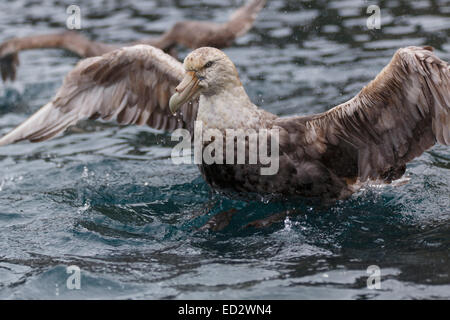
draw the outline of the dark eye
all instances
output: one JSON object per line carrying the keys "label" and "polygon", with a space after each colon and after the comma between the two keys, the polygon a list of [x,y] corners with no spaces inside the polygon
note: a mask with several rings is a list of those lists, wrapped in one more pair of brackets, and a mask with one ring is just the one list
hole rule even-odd
{"label": "dark eye", "polygon": [[204,66],[204,68],[208,68],[212,66],[213,65],[213,61],[211,61],[207,62]]}

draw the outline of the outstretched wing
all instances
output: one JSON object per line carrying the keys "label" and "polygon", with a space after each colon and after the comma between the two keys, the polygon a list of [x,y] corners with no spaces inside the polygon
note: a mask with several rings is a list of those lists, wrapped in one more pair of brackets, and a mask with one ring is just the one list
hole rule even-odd
{"label": "outstretched wing", "polygon": [[176,116],[170,113],[168,104],[171,94],[175,92],[175,88],[182,79],[184,72],[181,63],[159,49],[150,46],[139,45],[131,47],[127,47],[111,52],[99,57],[89,58],[81,61],[66,77],[62,86],[52,100],[15,129],[0,139],[0,146],[26,139],[34,142],[49,139],[83,119],[89,119],[101,118],[105,120],[111,120],[116,119],[119,124],[135,124],[142,125],[146,124],[154,128],[169,131],[182,127],[191,128],[195,119],[197,110],[197,102],[186,104]]}
{"label": "outstretched wing", "polygon": [[234,13],[230,18],[226,25],[231,31],[235,38],[239,37],[243,35],[249,31],[253,24],[259,12],[264,6],[266,1],[264,0],[253,0],[248,2],[248,4],[238,9]]}
{"label": "outstretched wing", "polygon": [[438,142],[444,145],[450,145],[450,66],[431,52],[431,47],[409,47],[398,50],[391,61],[372,82],[365,87],[352,99],[324,113],[291,121],[290,125],[299,128],[302,133],[300,147],[309,158],[318,160],[337,176],[351,181],[382,180],[389,182],[400,177],[404,172],[405,164]]}
{"label": "outstretched wing", "polygon": [[221,24],[212,22],[194,21],[184,21],[176,23],[172,28],[162,35],[159,39],[155,40],[151,43],[160,48],[167,49],[177,44],[185,46],[194,49],[206,46],[218,48],[222,48],[230,46],[236,38],[245,34],[252,26],[260,10],[264,7],[266,0],[250,0],[246,5],[239,8],[230,18],[228,22]]}
{"label": "outstretched wing", "polygon": [[[182,21],[175,24],[174,26],[159,37],[145,38],[127,45],[145,44],[160,48],[168,52],[171,50],[174,45],[179,44],[194,49],[205,46],[223,48],[231,45],[235,38],[243,35],[251,28],[258,13],[265,4],[265,0],[252,0],[246,5],[241,7],[233,14],[228,22],[224,24],[220,24],[212,22],[192,21]],[[10,39],[0,44],[0,71],[3,81],[9,80],[14,81],[16,77],[16,70],[19,64],[18,53],[25,50],[51,48],[58,48],[67,50],[72,52],[83,58],[97,56],[101,55],[121,47],[120,45],[114,44],[108,44],[90,40],[81,34],[73,31],[67,31],[60,33],[24,37]]]}
{"label": "outstretched wing", "polygon": [[25,50],[49,48],[59,48],[71,51],[72,52],[83,58],[101,55],[118,48],[118,46],[105,44],[104,43],[91,41],[81,34],[73,31],[68,31],[59,33],[33,36],[10,39],[0,44],[0,70],[3,81],[9,80],[14,81],[16,76],[16,69],[19,64],[18,53]]}

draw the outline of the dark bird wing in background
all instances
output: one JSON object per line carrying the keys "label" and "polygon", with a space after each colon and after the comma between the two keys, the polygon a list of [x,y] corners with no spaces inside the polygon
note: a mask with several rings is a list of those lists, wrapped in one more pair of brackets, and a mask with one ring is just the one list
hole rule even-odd
{"label": "dark bird wing in background", "polygon": [[10,80],[14,81],[16,76],[16,69],[19,64],[18,53],[21,51],[33,49],[58,48],[64,49],[72,52],[81,57],[89,57],[101,55],[107,52],[111,51],[120,47],[115,45],[110,45],[99,42],[95,42],[90,40],[81,34],[73,31],[65,32],[54,34],[31,36],[20,38],[14,38],[6,41],[0,44],[0,70],[3,81]]}
{"label": "dark bird wing in background", "polygon": [[93,119],[116,120],[121,124],[129,124],[148,125],[154,128],[169,131],[182,127],[191,129],[197,113],[197,102],[184,105],[179,113],[175,116],[170,113],[168,104],[170,96],[175,92],[175,88],[182,79],[184,74],[184,70],[180,62],[156,48],[144,45],[122,48],[99,57],[94,57],[83,60],[67,75],[62,86],[52,100],[11,132],[0,139],[0,146],[26,139],[35,142],[49,139],[62,132],[69,127],[84,119]]}
{"label": "dark bird wing in background", "polygon": [[266,0],[251,0],[248,4],[238,9],[230,18],[228,22],[221,24],[212,22],[190,21],[183,21],[174,25],[174,27],[161,36],[161,38],[148,44],[156,46],[160,48],[166,49],[176,44],[182,45],[186,47],[194,49],[207,46],[211,47],[222,48],[230,46],[236,38],[241,36],[248,32],[252,26],[259,12],[265,5]]}
{"label": "dark bird wing in background", "polygon": [[251,28],[258,13],[265,4],[265,0],[251,0],[248,4],[238,9],[227,23],[221,24],[211,22],[189,21],[182,21],[177,23],[160,37],[148,38],[133,42],[128,44],[118,45],[92,41],[77,32],[71,31],[53,34],[32,36],[11,39],[0,44],[0,71],[3,81],[9,80],[14,81],[16,77],[16,69],[19,64],[18,53],[24,50],[51,48],[58,48],[67,50],[72,52],[83,58],[103,55],[106,53],[124,46],[143,44],[154,46],[168,52],[176,45],[182,45],[193,49],[204,46],[208,46],[220,48],[230,46],[236,38],[245,34]]}

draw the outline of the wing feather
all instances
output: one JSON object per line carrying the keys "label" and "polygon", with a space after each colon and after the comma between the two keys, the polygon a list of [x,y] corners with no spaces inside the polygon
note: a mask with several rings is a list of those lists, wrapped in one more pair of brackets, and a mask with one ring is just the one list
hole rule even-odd
{"label": "wing feather", "polygon": [[227,27],[231,30],[235,37],[239,37],[243,35],[249,31],[253,24],[259,12],[264,6],[266,1],[264,0],[252,0],[246,5],[238,9],[230,18],[229,22],[227,23]]}
{"label": "wing feather", "polygon": [[[318,156],[319,160],[326,162],[329,169],[338,176],[348,178],[357,178],[361,181],[372,180],[382,180],[389,182],[399,176],[395,174],[404,171],[405,164],[438,142],[444,145],[450,145],[450,66],[433,54],[431,47],[407,47],[397,51],[392,60],[371,83],[366,86],[352,99],[324,113],[310,117],[306,120],[302,145],[306,151],[325,139],[327,148]],[[341,149],[343,158],[336,162],[325,160],[334,156],[330,153],[336,152],[336,147]],[[312,142],[307,138],[312,132],[319,133],[319,137]],[[343,168],[343,163],[356,168]],[[353,172],[354,176],[348,177],[348,172]]]}
{"label": "wing feather", "polygon": [[169,56],[159,49],[144,45],[130,46],[106,54],[102,56],[82,60],[66,77],[62,86],[52,100],[15,129],[0,139],[0,146],[22,140],[39,141],[51,138],[83,119],[91,119],[116,120],[120,124],[146,124],[157,129],[166,130],[173,130],[180,127],[191,129],[196,116],[197,102],[186,104],[178,115],[172,115],[169,110],[168,103],[169,97],[183,77],[184,71],[180,62]]}

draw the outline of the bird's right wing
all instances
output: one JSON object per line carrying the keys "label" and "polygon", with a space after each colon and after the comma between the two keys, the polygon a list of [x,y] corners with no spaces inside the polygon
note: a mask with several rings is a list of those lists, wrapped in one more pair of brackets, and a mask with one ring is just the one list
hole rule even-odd
{"label": "bird's right wing", "polygon": [[55,48],[64,49],[72,52],[83,58],[101,55],[118,48],[118,46],[105,44],[106,43],[96,42],[90,40],[81,34],[73,31],[68,31],[59,33],[40,35],[17,38],[10,39],[0,44],[0,71],[3,81],[9,80],[14,81],[16,76],[16,69],[19,64],[19,60],[18,56],[19,52],[26,50],[37,49]]}
{"label": "bird's right wing", "polygon": [[135,124],[142,125],[146,124],[154,128],[169,131],[182,127],[191,129],[196,116],[197,106],[196,102],[185,104],[177,115],[171,115],[168,104],[170,96],[175,92],[175,88],[182,79],[184,74],[182,64],[159,49],[144,45],[137,45],[116,50],[99,57],[89,58],[81,61],[66,77],[62,86],[52,100],[12,131],[0,139],[0,146],[23,140],[28,140],[35,142],[49,139],[83,119],[92,119],[101,118],[105,120],[116,120],[121,124]]}

